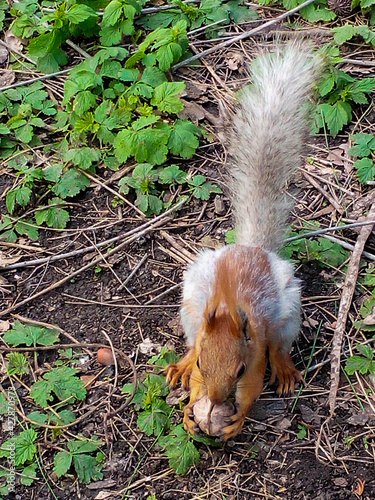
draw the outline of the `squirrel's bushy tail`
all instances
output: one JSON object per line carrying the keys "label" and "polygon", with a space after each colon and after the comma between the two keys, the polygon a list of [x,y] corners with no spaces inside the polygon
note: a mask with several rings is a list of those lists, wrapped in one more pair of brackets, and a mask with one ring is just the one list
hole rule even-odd
{"label": "squirrel's bushy tail", "polygon": [[253,63],[250,69],[252,80],[252,85],[243,89],[230,132],[229,143],[229,152],[232,158],[230,169],[233,207],[236,223],[236,240],[238,244],[260,246],[264,249],[277,252],[281,247],[286,230],[291,206],[285,193],[285,184],[300,164],[307,136],[306,102],[321,65],[320,58],[313,55],[309,46],[304,43],[292,43],[283,48],[277,47],[275,52],[260,55]]}

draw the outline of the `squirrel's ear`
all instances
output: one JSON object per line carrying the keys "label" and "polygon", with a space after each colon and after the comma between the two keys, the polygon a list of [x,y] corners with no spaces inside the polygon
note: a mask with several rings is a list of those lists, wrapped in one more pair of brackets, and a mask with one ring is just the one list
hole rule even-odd
{"label": "squirrel's ear", "polygon": [[237,307],[237,311],[240,318],[241,324],[241,328],[246,339],[248,339],[250,338],[248,328],[248,317],[247,315],[242,309],[238,308]]}

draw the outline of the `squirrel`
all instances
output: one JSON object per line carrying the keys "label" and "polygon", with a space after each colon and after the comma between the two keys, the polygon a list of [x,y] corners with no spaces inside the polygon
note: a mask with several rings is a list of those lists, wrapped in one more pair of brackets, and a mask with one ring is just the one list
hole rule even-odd
{"label": "squirrel", "polygon": [[307,137],[308,123],[306,105],[320,68],[320,59],[305,42],[287,44],[283,49],[278,44],[273,52],[264,53],[254,60],[250,68],[252,84],[241,91],[239,101],[228,128],[229,172],[232,204],[235,221],[236,243],[213,250],[204,250],[185,273],[180,315],[189,350],[179,362],[166,367],[167,380],[173,388],[181,378],[182,386],[190,389],[190,399],[184,410],[184,428],[194,435],[199,429],[193,418],[193,405],[199,398],[207,396],[212,406],[221,404],[234,394],[236,412],[223,428],[221,436],[225,442],[240,433],[249,409],[262,392],[268,353],[271,369],[270,383],[277,381],[277,395],[287,395],[294,391],[295,383],[302,380],[300,372],[296,369],[289,353],[293,342],[298,336],[300,324],[300,281],[294,275],[293,265],[278,255],[288,228],[288,218],[292,207],[284,191],[285,185],[299,166]]}

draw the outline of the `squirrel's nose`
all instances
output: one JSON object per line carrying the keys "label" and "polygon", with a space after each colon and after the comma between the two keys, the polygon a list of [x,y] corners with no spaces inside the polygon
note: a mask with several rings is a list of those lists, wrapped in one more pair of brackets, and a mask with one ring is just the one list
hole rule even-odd
{"label": "squirrel's nose", "polygon": [[212,405],[218,405],[222,404],[227,398],[225,393],[224,395],[219,389],[215,388],[216,389],[209,390],[208,393],[208,397]]}

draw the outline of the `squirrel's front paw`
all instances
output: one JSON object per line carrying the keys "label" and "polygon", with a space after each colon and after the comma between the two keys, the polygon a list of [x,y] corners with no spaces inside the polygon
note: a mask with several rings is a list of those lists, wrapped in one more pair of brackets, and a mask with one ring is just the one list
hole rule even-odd
{"label": "squirrel's front paw", "polygon": [[181,367],[178,362],[177,364],[171,364],[167,366],[165,370],[166,378],[173,389],[177,386],[179,379],[181,379],[181,384],[184,389],[187,390],[189,389],[189,382],[192,370],[191,368],[185,366]]}
{"label": "squirrel's front paw", "polygon": [[270,385],[274,384],[277,378],[277,385],[276,392],[279,396],[284,395],[291,395],[294,391],[295,387],[295,383],[302,380],[302,374],[296,369],[289,353],[280,351],[276,352],[271,351],[270,354],[271,371]]}
{"label": "squirrel's front paw", "polygon": [[195,435],[199,433],[200,429],[194,419],[193,408],[192,406],[188,405],[187,405],[184,410],[184,416],[183,421],[184,429],[191,434]]}
{"label": "squirrel's front paw", "polygon": [[222,432],[220,436],[223,440],[225,442],[233,438],[238,435],[241,431],[244,423],[245,417],[240,415],[241,414],[235,414],[230,418],[232,422],[232,423],[222,429]]}

